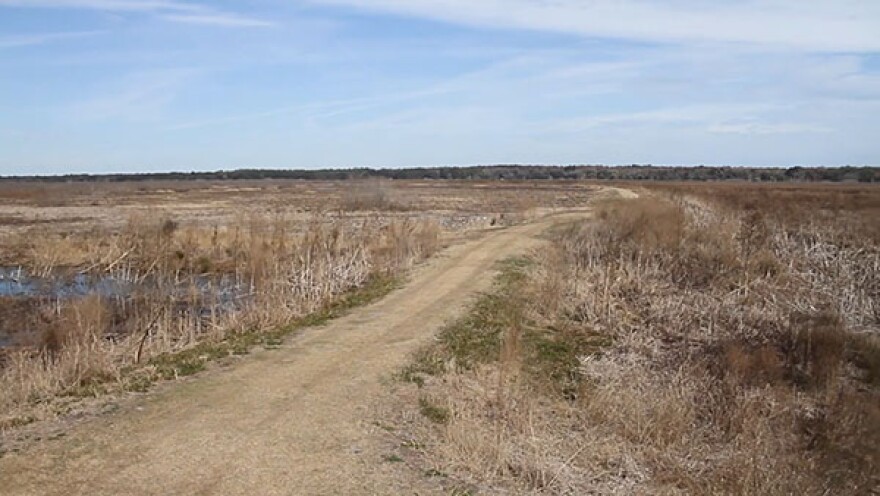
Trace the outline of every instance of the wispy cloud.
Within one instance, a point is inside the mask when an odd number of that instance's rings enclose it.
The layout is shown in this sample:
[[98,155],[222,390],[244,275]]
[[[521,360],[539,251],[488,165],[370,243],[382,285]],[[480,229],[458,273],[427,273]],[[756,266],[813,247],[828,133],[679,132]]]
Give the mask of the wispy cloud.
[[103,121],[107,120],[144,121],[157,119],[161,117],[164,111],[183,89],[185,85],[199,74],[199,70],[189,69],[169,70],[153,71],[131,75],[112,87],[103,89],[100,95],[76,102],[68,106],[66,113],[74,121]]
[[297,105],[281,106],[274,109],[257,112],[180,123],[164,128],[169,131],[199,128],[252,121],[287,115],[299,115],[309,119],[328,118],[350,113],[383,107],[387,105],[417,100],[426,97],[435,96],[446,91],[440,88],[429,88],[413,91],[346,99],[319,101]]
[[37,8],[84,9],[111,11],[199,11],[205,9],[202,6],[173,0],[0,0],[0,7]]
[[[208,167],[251,165],[399,165],[482,162],[739,163],[768,164],[876,162],[880,121],[880,0],[263,0],[0,0],[0,85],[11,96],[0,113],[0,163],[16,164],[7,170],[27,170],[29,164],[96,170],[102,163],[137,169],[150,164]],[[101,38],[77,40],[94,29],[107,29]],[[14,49],[44,43],[39,49]]]
[[172,0],[0,0],[0,7],[35,8],[82,9],[121,13],[127,12],[148,13],[156,15],[161,19],[171,22],[206,25],[220,27],[266,27],[275,25],[274,22],[254,18],[236,13],[219,10],[202,4]]
[[327,119],[402,104],[416,104],[446,95],[469,93],[482,89],[501,78],[509,77],[517,70],[529,69],[528,74],[533,74],[533,68],[528,62],[535,58],[530,56],[524,57],[517,56],[482,68],[428,84],[426,86],[392,92],[357,97],[310,102],[305,104],[283,105],[269,110],[180,123],[166,128],[170,130],[191,129],[258,120],[286,115],[299,115],[307,119]]
[[75,32],[69,32],[47,33],[20,35],[4,37],[0,37],[0,49],[21,47],[39,45],[78,38],[87,37],[102,34],[104,31],[77,31]]
[[831,51],[880,52],[880,2],[873,0],[752,0],[707,2],[702,0],[553,0],[402,0],[311,0],[317,4],[344,5],[361,9],[415,16],[468,25],[551,31],[591,37],[602,37],[653,42],[711,42],[759,44],[814,51]]
[[704,124],[735,119],[742,119],[753,118],[760,114],[779,109],[780,105],[768,104],[758,104],[738,103],[736,104],[708,104],[681,106],[634,112],[622,112],[560,120],[551,128],[544,128],[545,132],[551,129],[555,132],[580,132],[598,127],[613,126],[672,125],[683,125]]
[[753,135],[801,134],[823,134],[833,132],[832,128],[825,126],[812,124],[788,122],[780,123],[770,123],[749,122],[745,123],[724,123],[712,125],[708,129],[709,133],[722,134]]
[[237,15],[223,14],[169,14],[160,16],[164,20],[179,23],[205,25],[227,27],[269,27],[277,25],[273,22]]

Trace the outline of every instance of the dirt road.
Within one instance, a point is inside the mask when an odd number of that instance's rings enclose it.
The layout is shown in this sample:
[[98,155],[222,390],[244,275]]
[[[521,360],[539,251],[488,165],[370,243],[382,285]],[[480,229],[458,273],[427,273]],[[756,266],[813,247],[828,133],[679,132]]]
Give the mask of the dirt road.
[[257,353],[229,369],[214,371],[192,381],[173,385],[121,413],[109,415],[78,427],[64,439],[44,443],[0,459],[0,494],[67,495],[144,495],[195,494],[240,495],[315,494],[429,494],[440,489],[390,463],[384,462],[375,427],[369,422],[370,407],[388,391],[383,381],[407,362],[409,355],[466,306],[470,297],[490,286],[495,261],[523,252],[541,242],[536,236],[560,217],[554,216],[537,222],[488,233],[480,239],[451,247],[414,273],[409,283],[381,300],[319,328],[308,329],[278,350]]

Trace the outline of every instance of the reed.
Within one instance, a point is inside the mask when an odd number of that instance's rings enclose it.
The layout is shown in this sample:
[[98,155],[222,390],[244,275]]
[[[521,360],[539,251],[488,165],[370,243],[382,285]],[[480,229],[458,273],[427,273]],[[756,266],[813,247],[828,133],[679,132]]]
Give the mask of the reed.
[[[515,285],[503,284],[491,317],[479,304],[472,315],[448,329],[408,372],[421,387],[416,391],[451,412],[443,426],[425,420],[418,429],[429,465],[462,481],[476,480],[499,491],[560,494],[868,494],[876,487],[880,458],[880,392],[877,388],[880,278],[880,251],[870,228],[877,199],[848,189],[691,185],[672,187],[663,185],[637,199],[599,204],[595,220],[554,230],[552,247],[532,256]],[[496,350],[478,365],[462,368],[460,358],[470,354],[446,345],[449,335],[461,343],[472,343],[492,328]],[[523,317],[507,324],[503,317],[517,313]]]
[[[240,215],[224,226],[208,226],[179,222],[161,215],[131,217],[119,230],[95,228],[86,234],[62,236],[55,233],[23,240],[26,255],[21,264],[30,274],[51,278],[87,277],[95,286],[82,296],[34,296],[3,307],[3,330],[30,338],[17,341],[19,346],[4,351],[0,368],[0,428],[19,418],[37,419],[63,412],[64,407],[52,399],[62,396],[91,396],[144,385],[131,378],[164,378],[163,357],[214,344],[278,329],[323,309],[373,280],[399,277],[410,265],[431,255],[439,247],[439,229],[432,221],[412,219],[389,220],[378,217],[364,220],[340,217],[328,222],[317,217],[298,225],[283,215],[251,213]],[[126,289],[101,293],[101,283],[111,281]],[[243,351],[240,346],[220,346],[227,355]]]

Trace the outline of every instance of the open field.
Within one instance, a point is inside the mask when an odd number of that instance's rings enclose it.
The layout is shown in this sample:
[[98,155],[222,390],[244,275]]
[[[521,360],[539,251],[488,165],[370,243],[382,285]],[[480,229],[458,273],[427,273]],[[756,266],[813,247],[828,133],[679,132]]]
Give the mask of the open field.
[[495,290],[478,301],[470,314],[444,328],[436,343],[422,350],[401,374],[399,414],[389,413],[389,425],[399,426],[399,435],[420,447],[412,462],[475,493],[634,494],[875,494],[880,484],[880,253],[878,242],[880,191],[870,187],[685,184],[641,184],[641,198],[600,205],[594,222],[577,222],[551,230],[552,248],[507,263]]
[[591,187],[582,183],[552,183],[535,181],[398,181],[372,179],[361,181],[305,181],[285,180],[223,181],[158,181],[107,183],[76,183],[66,184],[0,182],[0,230],[29,232],[47,227],[63,231],[91,229],[97,223],[104,227],[121,228],[131,217],[145,214],[171,214],[181,222],[207,226],[227,223],[242,212],[282,213],[295,216],[316,213],[336,215],[357,213],[363,215],[375,210],[437,216],[454,227],[456,217],[481,217],[491,213],[516,212],[538,207],[569,207],[583,204]]
[[[30,293],[6,296],[1,331],[8,335],[3,366],[0,483],[14,494],[118,493],[306,494],[870,494],[878,488],[880,430],[880,250],[877,237],[880,189],[862,185],[755,185],[744,183],[620,183],[613,186],[570,182],[268,182],[72,185],[7,191],[0,207],[7,219],[0,240],[8,276],[15,269],[43,282]],[[169,382],[199,372],[193,381]],[[33,326],[21,338],[21,322]],[[94,417],[88,409],[112,412]]]
[[280,336],[357,291],[377,296],[393,287],[410,268],[445,245],[549,211],[585,203],[594,189],[583,185],[376,181],[344,182],[273,181],[58,184],[0,184],[0,396],[0,431],[78,411],[82,399],[149,389],[155,382],[199,372],[208,358],[244,354],[254,345],[276,346]]
[[507,256],[520,254],[542,243],[536,236],[553,223],[552,219],[491,232],[475,240],[455,245],[414,271],[410,282],[380,301],[283,343],[277,351],[257,353],[249,360],[229,370],[222,370],[174,388],[164,389],[140,407],[125,407],[106,421],[91,422],[62,439],[0,458],[0,482],[14,494],[66,494],[72,491],[97,494],[295,494],[445,494],[443,486],[392,462],[395,445],[382,441],[383,431],[372,418],[371,411],[386,402],[386,381],[394,371],[405,365],[410,354],[430,341],[433,333],[450,317],[454,317],[476,292],[490,288],[494,263]]
[[[120,402],[122,410],[107,420],[122,430],[111,429],[101,418],[66,435],[66,439],[39,444],[21,450],[10,441],[10,452],[0,462],[0,481],[13,492],[26,493],[38,486],[43,494],[85,489],[95,494],[129,492],[165,494],[169,492],[283,493],[295,484],[305,492],[384,493],[389,489],[388,471],[370,471],[370,465],[387,453],[366,434],[362,416],[384,393],[383,379],[405,364],[409,354],[432,338],[432,333],[476,292],[488,287],[494,262],[541,243],[536,237],[561,215],[584,216],[580,209],[553,214],[550,209],[571,206],[585,207],[592,197],[607,193],[585,185],[539,187],[536,194],[509,193],[506,185],[493,185],[488,193],[484,186],[454,185],[430,198],[419,190],[420,201],[457,202],[498,206],[502,212],[482,209],[403,211],[396,200],[394,209],[361,208],[332,213],[314,222],[336,224],[356,216],[377,217],[376,222],[424,222],[443,225],[438,216],[475,216],[487,219],[481,226],[438,228],[437,245],[452,244],[441,256],[415,268],[410,282],[380,301],[318,329],[310,329],[287,341],[269,332],[272,341],[260,343],[276,352],[258,352],[254,359],[228,370],[219,369],[183,386],[162,389],[143,403]],[[176,374],[190,373],[191,354],[237,353],[235,331],[217,337],[207,336],[211,349],[192,342],[169,351],[159,350],[144,366],[147,374],[172,367]],[[81,441],[93,446],[83,458],[70,453]],[[406,473],[397,475],[401,488],[421,482]],[[137,355],[136,348],[119,346],[119,360]],[[48,434],[35,423],[32,430],[45,437],[55,438],[65,429]],[[43,363],[58,366],[58,357],[47,351]],[[60,458],[64,460],[63,476],[50,467]],[[369,248],[375,241],[371,237],[352,238]],[[81,470],[95,462],[107,471]],[[181,220],[173,236],[186,229],[186,220]],[[152,452],[157,458],[147,463],[140,456]],[[22,411],[31,404],[23,401],[14,406]],[[124,387],[131,372],[119,375]],[[273,300],[272,312],[278,312],[280,301]],[[216,437],[224,431],[232,435],[224,440]],[[49,405],[68,405],[63,401],[48,401]],[[114,393],[91,389],[90,394]],[[143,418],[137,411],[154,412]],[[24,380],[26,372],[18,371],[17,377]],[[18,431],[28,431],[31,426],[19,426]]]
[[0,448],[0,496],[397,496],[880,496],[880,0],[223,0],[0,0]]

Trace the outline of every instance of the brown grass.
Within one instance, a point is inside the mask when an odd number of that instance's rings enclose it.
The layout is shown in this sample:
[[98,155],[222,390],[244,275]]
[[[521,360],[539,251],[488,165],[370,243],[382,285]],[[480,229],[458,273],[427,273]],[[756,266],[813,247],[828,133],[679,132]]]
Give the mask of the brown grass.
[[[507,301],[495,310],[497,318],[472,316],[444,332],[439,341],[405,377],[418,373],[419,394],[451,412],[445,425],[424,423],[418,430],[428,448],[425,461],[435,470],[492,492],[572,494],[869,494],[877,488],[880,469],[880,392],[877,388],[880,275],[880,252],[869,224],[875,224],[876,190],[852,189],[686,185],[669,187],[636,200],[601,205],[595,222],[555,231],[553,249],[535,255]],[[466,344],[489,329],[500,337],[494,352],[477,367],[462,368],[447,343],[449,335]],[[523,316],[514,323],[499,318],[515,312]]]
[[[32,274],[65,280],[73,273],[124,281],[133,288],[125,294],[89,294],[73,297],[38,296],[12,299],[2,307],[2,332],[14,337],[19,346],[2,351],[0,366],[0,419],[41,418],[65,411],[53,400],[60,395],[91,396],[122,388],[142,389],[143,381],[131,385],[132,377],[166,377],[164,358],[212,343],[222,343],[237,336],[278,328],[317,312],[373,280],[398,277],[411,265],[433,254],[439,247],[439,229],[432,220],[375,218],[352,223],[314,220],[300,226],[282,215],[248,213],[221,227],[186,224],[160,215],[131,217],[120,230],[95,226],[87,233],[64,235],[52,232],[40,237],[21,237],[21,262]],[[203,365],[196,359],[189,368],[173,366],[174,373],[196,371]],[[247,351],[226,345],[220,347],[226,354]],[[235,291],[229,296],[222,296],[223,291]]]
[[[19,267],[34,276],[61,281],[83,274],[92,278],[113,278],[135,287],[127,294],[55,298],[45,294],[24,298],[4,298],[0,307],[0,337],[14,345],[0,350],[0,425],[19,425],[3,420],[51,416],[66,410],[54,400],[60,395],[85,396],[102,394],[110,389],[142,390],[152,379],[200,369],[202,355],[243,352],[240,339],[326,309],[327,304],[372,281],[396,279],[412,264],[434,253],[444,242],[443,235],[485,228],[502,213],[515,218],[526,209],[577,205],[590,197],[594,188],[578,184],[423,181],[318,181],[252,180],[244,181],[162,181],[68,184],[0,183],[0,266]],[[235,286],[232,297],[220,290]],[[179,356],[186,362],[172,363]]]
[[350,212],[363,211],[380,211],[407,210],[406,205],[402,204],[395,193],[390,181],[378,179],[352,181],[346,185],[347,189],[341,196],[339,206],[341,210]]

